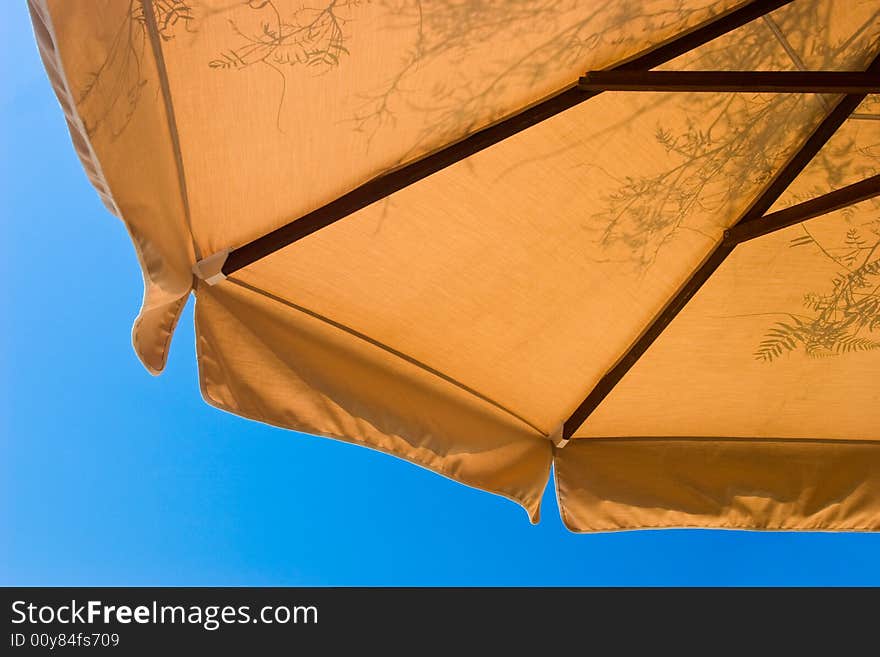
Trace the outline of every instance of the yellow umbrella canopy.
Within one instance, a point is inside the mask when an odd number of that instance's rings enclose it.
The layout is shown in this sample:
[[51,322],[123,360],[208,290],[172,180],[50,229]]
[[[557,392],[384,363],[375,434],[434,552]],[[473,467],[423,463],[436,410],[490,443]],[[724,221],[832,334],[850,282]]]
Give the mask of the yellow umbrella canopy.
[[374,448],[521,504],[534,522],[552,469],[564,523],[575,532],[670,527],[838,530],[880,530],[880,0],[548,0],[471,2],[447,0],[29,0],[37,42],[84,168],[108,208],[130,231],[144,275],[144,302],[132,332],[135,350],[150,372],[160,373],[181,308],[194,293],[200,385],[206,402],[244,417]]

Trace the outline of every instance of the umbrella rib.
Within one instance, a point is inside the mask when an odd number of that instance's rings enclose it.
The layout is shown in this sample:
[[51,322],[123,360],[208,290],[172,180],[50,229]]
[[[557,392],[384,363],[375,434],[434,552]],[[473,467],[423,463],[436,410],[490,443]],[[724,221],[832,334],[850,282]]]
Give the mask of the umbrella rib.
[[759,218],[741,222],[727,232],[726,238],[738,244],[806,221],[875,197],[880,196],[880,173],[866,179],[781,210],[771,213]]
[[547,433],[514,411],[448,375],[428,365],[361,332],[314,311],[236,278],[228,278],[227,280],[241,288],[260,295],[331,326],[384,351],[424,371],[437,377],[514,418],[532,429],[543,437],[547,437]]
[[[222,265],[222,275],[227,276],[348,216],[474,154],[594,97],[600,92],[585,91],[573,85],[499,122],[475,132],[459,141],[431,153],[411,163],[374,178],[331,202],[229,252]],[[752,0],[614,66],[611,70],[642,70],[656,67],[709,42],[793,1],[789,0]]]
[[681,92],[701,92],[722,93],[726,92],[785,93],[830,93],[863,94],[880,92],[880,75],[860,72],[835,71],[651,71],[610,70],[589,72],[578,81],[579,88],[589,91]]
[[[561,436],[563,443],[572,438],[575,432],[596,409],[717,269],[734,249],[737,243],[732,237],[734,231],[741,224],[748,224],[761,219],[773,204],[861,103],[865,98],[865,93],[843,96],[769,184],[744,212],[704,261],[647,327],[636,341],[609,371],[600,380],[584,400],[562,425]],[[873,74],[880,72],[880,54],[878,54],[865,72]]]

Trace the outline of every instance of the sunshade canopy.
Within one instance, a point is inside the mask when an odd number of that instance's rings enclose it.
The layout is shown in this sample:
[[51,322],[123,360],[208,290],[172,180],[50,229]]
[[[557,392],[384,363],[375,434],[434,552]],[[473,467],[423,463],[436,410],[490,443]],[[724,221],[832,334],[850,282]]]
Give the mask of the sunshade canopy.
[[247,418],[376,448],[521,504],[535,522],[551,469],[555,472],[561,514],[572,531],[688,526],[769,529],[880,530],[880,0],[602,0],[459,1],[445,0],[29,0],[39,48],[86,171],[108,208],[126,224],[145,274],[144,302],[133,331],[134,349],[151,373],[161,372],[180,311],[193,291],[201,394],[212,405]]

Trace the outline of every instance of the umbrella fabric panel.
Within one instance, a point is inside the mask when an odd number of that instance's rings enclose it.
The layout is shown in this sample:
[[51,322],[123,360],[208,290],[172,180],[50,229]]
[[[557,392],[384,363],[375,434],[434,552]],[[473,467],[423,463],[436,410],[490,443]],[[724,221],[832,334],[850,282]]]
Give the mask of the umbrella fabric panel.
[[613,531],[631,529],[689,528],[834,531],[880,531],[880,443],[810,440],[654,439],[578,439],[557,452],[554,463],[560,509],[565,525],[574,532]]
[[693,436],[818,438],[859,440],[880,438],[880,325],[880,201],[874,199],[741,244],[575,435],[579,436]]
[[[298,0],[242,3],[194,1],[179,3],[188,6],[190,19],[168,24],[162,43],[182,148],[196,240],[205,254],[241,245],[332,200],[377,175],[443,146],[574,83],[587,67],[604,67],[626,58],[723,11],[734,2],[646,0],[625,3],[586,3],[573,0],[481,3],[372,1],[304,3]],[[170,11],[154,2],[157,12]]]
[[[195,256],[186,217],[186,209],[156,63],[142,15],[133,16],[129,4],[112,0],[29,0],[38,47],[67,120],[71,136],[86,171],[108,208],[124,222],[133,241],[144,278],[144,299],[132,333],[134,348],[146,367],[155,374],[164,369],[168,345],[182,307],[191,289],[191,265]],[[124,42],[119,39],[118,25],[131,27]],[[137,69],[133,68],[132,59],[137,58]]]
[[460,482],[508,497],[524,507],[532,520],[537,522],[541,497],[550,473],[551,444],[528,425],[420,366],[404,360],[363,339],[354,339],[345,331],[266,296],[229,282],[217,287],[199,286],[196,308],[196,324],[200,380],[204,399],[217,407],[247,417],[290,429],[332,437],[396,455]]

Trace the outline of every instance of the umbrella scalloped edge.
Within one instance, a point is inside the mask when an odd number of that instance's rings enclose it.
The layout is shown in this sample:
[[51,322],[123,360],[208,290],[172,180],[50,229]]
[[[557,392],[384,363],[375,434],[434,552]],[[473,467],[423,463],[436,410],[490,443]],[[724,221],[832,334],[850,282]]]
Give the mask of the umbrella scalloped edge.
[[806,531],[877,531],[880,527],[880,441],[714,438],[633,438],[577,439],[556,454],[554,464],[560,511],[565,526],[574,532],[600,532],[639,529],[694,528]]

